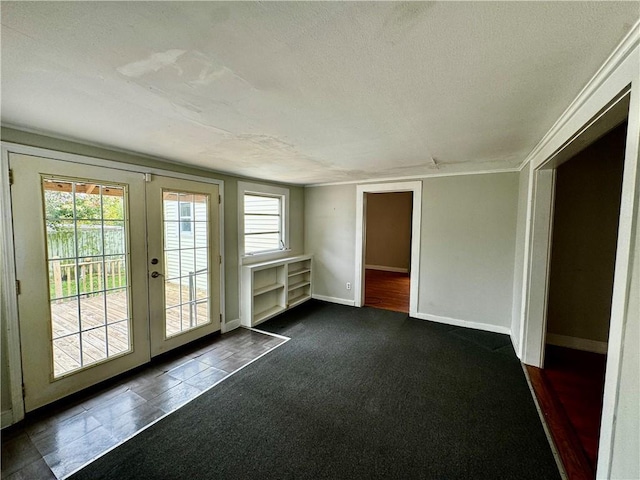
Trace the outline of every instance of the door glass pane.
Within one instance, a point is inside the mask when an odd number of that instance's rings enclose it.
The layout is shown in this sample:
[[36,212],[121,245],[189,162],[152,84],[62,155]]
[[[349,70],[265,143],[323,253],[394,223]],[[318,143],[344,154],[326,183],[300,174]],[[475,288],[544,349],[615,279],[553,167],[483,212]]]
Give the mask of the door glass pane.
[[71,335],[55,338],[53,340],[54,377],[58,377],[67,373],[81,368],[80,353],[80,345],[79,334],[71,334]]
[[106,327],[100,327],[81,332],[81,336],[83,364],[94,364],[107,359]]
[[131,351],[129,301],[127,228],[125,219],[126,187],[76,180],[44,178],[43,183],[48,261],[53,363],[54,378],[59,377]]
[[76,223],[76,229],[78,248],[78,255],[81,257],[86,257],[100,255],[103,253],[103,220],[78,220]]
[[125,253],[126,243],[124,233],[124,221],[104,221],[104,250],[106,255],[121,254]]
[[171,337],[205,324],[211,323],[209,312],[209,294],[206,279],[209,275],[209,252],[206,246],[209,233],[209,217],[210,199],[208,195],[166,190],[163,193],[163,217],[165,304],[165,337]]
[[108,325],[107,328],[108,349],[110,355],[115,355],[127,352],[129,348],[129,333],[128,322],[125,320],[120,322]]
[[103,257],[99,256],[100,257],[85,257],[79,258],[77,263],[78,269],[78,289],[81,294],[85,294],[98,293],[104,291],[103,274],[104,268]]

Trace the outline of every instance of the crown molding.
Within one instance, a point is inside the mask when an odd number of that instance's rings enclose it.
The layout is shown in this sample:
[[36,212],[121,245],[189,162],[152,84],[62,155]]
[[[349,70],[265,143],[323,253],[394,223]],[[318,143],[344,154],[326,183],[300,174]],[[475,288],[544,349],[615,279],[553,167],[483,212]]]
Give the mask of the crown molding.
[[415,180],[444,177],[462,176],[488,174],[511,173],[520,171],[520,167],[513,167],[511,168],[499,168],[480,170],[474,170],[450,172],[428,173],[410,176],[370,178],[365,179],[335,182],[330,182],[304,185],[306,188],[332,186],[347,185],[355,184],[362,185],[374,183],[381,183],[410,180]]

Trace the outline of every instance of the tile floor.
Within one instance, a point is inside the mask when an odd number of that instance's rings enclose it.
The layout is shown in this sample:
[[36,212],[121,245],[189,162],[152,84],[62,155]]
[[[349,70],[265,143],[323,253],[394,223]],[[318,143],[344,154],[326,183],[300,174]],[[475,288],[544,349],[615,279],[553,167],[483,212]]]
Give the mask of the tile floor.
[[2,452],[1,477],[6,480],[63,478],[157,419],[175,410],[219,381],[268,351],[284,343],[286,339],[243,328],[239,328],[222,336],[218,335],[198,341],[174,353],[170,353],[142,368],[104,384],[88,393],[77,394],[65,401],[29,414],[25,420],[2,431]]

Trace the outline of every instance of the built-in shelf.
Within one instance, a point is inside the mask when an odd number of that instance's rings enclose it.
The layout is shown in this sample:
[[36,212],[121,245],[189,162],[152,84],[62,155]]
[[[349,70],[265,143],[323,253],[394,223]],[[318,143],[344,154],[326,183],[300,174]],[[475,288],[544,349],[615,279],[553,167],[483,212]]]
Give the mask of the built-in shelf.
[[309,268],[304,268],[306,269],[301,269],[294,271],[290,271],[288,275],[290,277],[291,277],[305,273],[307,273],[311,271],[311,269]]
[[310,285],[311,282],[308,280],[304,281],[301,281],[296,283],[290,284],[289,283],[288,291],[291,291],[305,286]]
[[272,307],[260,312],[253,315],[253,323],[254,325],[266,320],[286,310],[285,306],[276,305]]
[[241,281],[241,325],[252,327],[310,299],[311,299],[311,290],[312,256],[304,255],[278,260],[243,266]]
[[266,286],[254,289],[253,294],[255,296],[261,295],[268,292],[282,288],[284,288],[284,284],[280,283],[275,283]]
[[290,299],[289,302],[288,308],[291,308],[296,306],[310,299],[312,295],[304,294],[303,294],[296,297]]

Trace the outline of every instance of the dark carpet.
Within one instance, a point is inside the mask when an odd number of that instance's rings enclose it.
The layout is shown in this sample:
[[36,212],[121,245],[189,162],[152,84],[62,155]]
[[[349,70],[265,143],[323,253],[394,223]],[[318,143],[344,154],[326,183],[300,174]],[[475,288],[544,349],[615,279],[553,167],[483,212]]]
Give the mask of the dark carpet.
[[404,479],[560,479],[559,474],[522,370],[507,336],[453,327],[409,318],[402,313],[366,308],[354,308],[312,301],[262,325],[262,329],[289,336],[293,339],[252,364],[74,475],[73,479],[360,479],[381,478]]

